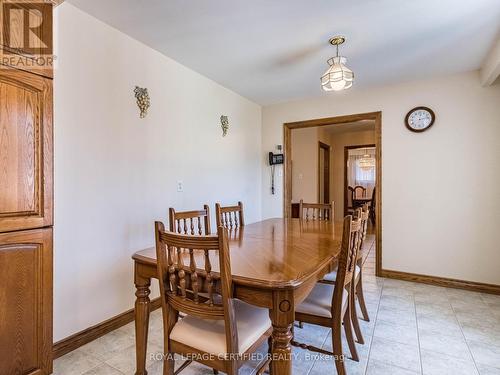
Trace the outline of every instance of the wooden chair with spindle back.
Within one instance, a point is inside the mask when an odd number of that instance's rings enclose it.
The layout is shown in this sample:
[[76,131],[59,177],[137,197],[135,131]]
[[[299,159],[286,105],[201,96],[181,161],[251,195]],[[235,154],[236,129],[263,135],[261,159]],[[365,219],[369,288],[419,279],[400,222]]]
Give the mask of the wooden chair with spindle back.
[[[362,273],[363,255],[362,250],[363,242],[366,237],[366,231],[369,214],[367,208],[367,203],[364,207],[366,211],[363,211],[362,208],[357,208],[354,213],[354,217],[360,220],[359,246],[359,250],[357,253],[355,276],[353,284],[353,292],[350,296],[350,302],[353,307],[351,310],[351,320],[358,343],[364,344],[364,340],[359,322],[355,306],[356,296],[361,308],[364,320],[369,321],[367,309],[364,298],[362,286]],[[327,284],[335,284],[338,276],[338,269],[326,274],[320,282]]]
[[362,198],[366,197],[366,188],[360,185],[358,185],[353,188],[354,194],[354,198]]
[[354,307],[349,302],[353,289],[352,285],[355,274],[357,254],[359,249],[360,243],[359,239],[360,235],[361,219],[353,219],[351,215],[344,217],[341,250],[338,259],[338,267],[337,284],[331,284],[317,283],[306,299],[296,308],[295,319],[311,324],[332,328],[332,335],[333,353],[317,347],[292,341],[292,345],[316,352],[334,356],[338,375],[346,375],[342,348],[341,329],[343,324],[351,355],[353,360],[360,361],[355,346],[351,324],[351,314],[350,310]]
[[361,224],[361,241],[360,248],[358,254],[358,259],[357,264],[359,268],[355,282],[355,293],[357,297],[363,317],[364,321],[370,321],[364,297],[363,290],[362,279],[363,269],[363,265],[367,255],[367,249],[364,248],[364,242],[366,239],[369,216],[370,216],[370,209],[368,204],[363,204],[362,210],[360,214]]
[[[155,222],[157,263],[162,305],[164,333],[164,374],[174,375],[174,354],[180,354],[213,368],[215,373],[222,371],[231,375],[235,375],[245,359],[270,337],[272,328],[268,310],[252,306],[233,298],[233,290],[227,229],[220,226],[217,235],[198,236],[166,232],[163,223]],[[175,374],[189,365],[192,360],[188,360],[177,370]],[[217,259],[219,272],[213,272],[217,265],[211,263]],[[263,367],[269,365],[269,360],[258,370],[263,373]],[[186,315],[179,321],[179,313]]]
[[301,198],[299,206],[299,218],[302,220],[334,220],[334,202],[328,203],[304,203]]
[[244,222],[243,205],[241,201],[237,205],[233,206],[229,206],[223,207],[217,202],[215,206],[216,212],[216,218],[217,226],[223,226],[231,230],[239,227],[244,226]]
[[173,208],[169,208],[169,231],[182,234],[190,234],[207,235],[211,233],[210,228],[210,217],[209,206],[205,204],[203,210],[198,210],[178,212]]
[[[299,205],[299,216],[300,220],[311,221],[319,220],[323,220],[327,221],[334,220],[334,201],[330,204],[304,203],[301,198]],[[303,322],[299,321],[299,327],[303,329]]]

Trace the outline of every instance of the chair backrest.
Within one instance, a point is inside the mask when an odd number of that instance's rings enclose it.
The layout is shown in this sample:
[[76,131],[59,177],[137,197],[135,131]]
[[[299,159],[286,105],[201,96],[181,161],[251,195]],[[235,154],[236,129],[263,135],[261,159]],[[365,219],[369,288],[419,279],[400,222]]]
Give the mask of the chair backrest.
[[370,204],[366,203],[362,206],[361,217],[360,215],[361,221],[362,241],[366,239],[368,223],[370,210],[369,205]]
[[229,206],[223,207],[217,202],[215,206],[216,212],[216,218],[217,226],[223,226],[229,229],[237,228],[237,227],[244,226],[243,205],[241,201],[235,206]]
[[358,257],[359,259],[362,255],[361,249],[366,238],[370,209],[368,203],[365,203],[362,207],[361,209],[356,210],[355,215],[359,215],[357,217],[361,220],[360,237],[360,248],[358,252]]
[[203,210],[199,210],[176,212],[174,208],[169,208],[169,231],[181,234],[191,234],[206,235],[210,234],[210,219],[209,206],[205,204]]
[[[350,214],[344,218],[343,232],[341,250],[338,261],[338,269],[337,273],[336,286],[338,285],[344,287],[352,282],[358,253],[361,240],[361,218],[354,219]],[[359,215],[361,210],[357,209]]]
[[334,220],[334,202],[329,204],[325,203],[324,204],[312,203],[304,203],[301,198],[299,208],[299,218],[302,220]]
[[354,275],[357,258],[357,252],[359,248],[359,235],[361,223],[360,219],[353,220],[353,216],[349,215],[344,217],[343,226],[343,231],[341,249],[338,259],[338,265],[337,274],[331,306],[332,318],[336,326],[341,327],[343,316],[343,299],[344,293],[347,293],[346,286],[353,287],[352,283],[355,273]]
[[360,185],[358,185],[353,188],[354,192],[354,197],[357,198],[362,198],[366,197],[366,188]]
[[[203,319],[216,320],[225,320],[227,351],[233,354],[238,347],[238,340],[234,312],[229,248],[226,228],[219,226],[217,235],[209,235],[205,236],[180,234],[166,231],[162,222],[155,222],[157,266],[164,311],[174,310],[176,318],[179,312]],[[218,274],[212,271],[212,264],[210,258],[210,252],[219,258],[219,270]],[[222,298],[216,298],[217,294],[215,288],[218,280],[221,286],[220,290]],[[208,298],[199,294],[208,294]],[[168,326],[174,326],[169,321]],[[171,315],[167,313],[167,317]]]
[[347,195],[347,208],[352,208],[353,206],[354,192],[354,188],[350,186],[348,186]]

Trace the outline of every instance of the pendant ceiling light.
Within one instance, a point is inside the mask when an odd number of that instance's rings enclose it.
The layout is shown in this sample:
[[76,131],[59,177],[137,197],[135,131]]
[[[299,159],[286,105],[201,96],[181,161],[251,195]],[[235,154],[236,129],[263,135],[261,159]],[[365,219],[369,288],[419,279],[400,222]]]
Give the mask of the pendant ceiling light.
[[331,58],[328,60],[329,68],[321,78],[322,87],[324,91],[339,91],[350,88],[353,84],[354,74],[345,64],[348,60],[344,57],[339,55],[339,46],[345,42],[345,38],[341,36],[336,36],[329,40],[330,44],[336,46],[336,56]]
[[372,156],[365,150],[365,154],[358,160],[358,165],[362,170],[367,171],[372,169],[375,168],[375,158]]

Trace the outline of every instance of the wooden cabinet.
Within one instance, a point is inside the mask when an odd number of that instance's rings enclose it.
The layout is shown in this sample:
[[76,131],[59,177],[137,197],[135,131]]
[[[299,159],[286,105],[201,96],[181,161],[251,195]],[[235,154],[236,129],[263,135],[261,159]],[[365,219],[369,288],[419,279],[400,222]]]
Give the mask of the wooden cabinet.
[[51,66],[33,66],[33,61],[39,58],[50,58],[51,35],[52,31],[51,5],[29,2],[7,2],[0,0],[0,17],[2,24],[0,31],[0,375],[47,375],[52,373],[52,281],[53,273],[52,246],[53,200],[53,125],[52,71]]
[[53,201],[52,162],[52,80],[33,74],[3,67],[0,71],[0,232],[37,228],[53,225],[52,211]]
[[52,228],[46,228],[19,232],[0,233],[0,374],[4,375],[25,374],[35,375],[51,374],[52,368]]

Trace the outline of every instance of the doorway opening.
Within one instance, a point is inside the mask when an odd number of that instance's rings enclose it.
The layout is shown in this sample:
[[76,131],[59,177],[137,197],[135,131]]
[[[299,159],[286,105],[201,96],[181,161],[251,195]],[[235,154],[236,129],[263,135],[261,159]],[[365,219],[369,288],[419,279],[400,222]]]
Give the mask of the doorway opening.
[[[363,145],[350,145],[344,147],[344,215],[351,214],[357,208],[366,203],[372,204],[374,201],[376,204],[376,170],[375,166],[376,162],[376,144],[365,144]],[[375,213],[373,209],[370,214],[371,223],[375,226]]]
[[[360,191],[354,196],[355,200],[354,204],[360,204],[363,199],[369,205],[373,216],[371,223],[375,251],[374,268],[375,275],[380,276],[382,267],[382,259],[381,214],[382,210],[381,193],[382,172],[381,167],[381,136],[382,116],[381,112],[366,113],[288,123],[284,123],[284,153],[285,157],[284,180],[284,217],[292,217],[297,211],[298,200],[302,199],[306,202],[319,203],[334,202],[334,212],[335,220],[342,220],[343,216],[349,212],[349,187]],[[317,148],[318,158],[311,157],[312,151]],[[348,162],[357,163],[349,171]],[[318,170],[317,174],[311,174],[311,170]]]

